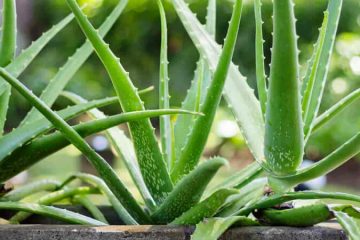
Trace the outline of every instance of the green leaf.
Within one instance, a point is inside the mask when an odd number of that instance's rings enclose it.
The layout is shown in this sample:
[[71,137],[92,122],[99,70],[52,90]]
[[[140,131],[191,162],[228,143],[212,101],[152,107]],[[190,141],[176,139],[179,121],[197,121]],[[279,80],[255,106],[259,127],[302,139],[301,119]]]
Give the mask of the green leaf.
[[[328,11],[328,19],[326,27],[326,33],[325,33],[323,46],[321,48],[321,40],[318,44],[320,53],[315,52],[314,54],[321,54],[319,57],[319,61],[314,61],[311,66],[314,77],[312,73],[309,77],[313,77],[314,79],[310,81],[305,79],[305,82],[307,82],[307,91],[310,95],[306,110],[304,117],[304,127],[305,139],[307,140],[311,132],[313,126],[313,122],[318,113],[322,97],[330,63],[331,56],[336,36],[343,0],[329,0]],[[313,84],[310,82],[313,81]]]
[[[146,205],[151,211],[154,211],[156,207],[156,204],[153,199],[143,180],[140,169],[138,165],[133,145],[131,141],[120,128],[112,128],[105,131],[106,135],[110,142],[115,155],[119,156],[124,162],[134,182],[143,198]],[[68,92],[64,92],[63,95],[72,101],[77,104],[85,103],[88,101],[73,93]],[[108,117],[104,113],[97,109],[92,109],[88,113],[91,117],[95,119],[105,119]]]
[[44,206],[36,204],[23,203],[17,202],[0,202],[0,209],[7,210],[24,211],[60,220],[67,223],[84,225],[101,226],[106,225],[106,224],[97,220],[87,217],[83,215],[66,210],[48,206]]
[[[98,193],[98,190],[96,189],[91,188],[87,187],[79,187],[77,188],[68,188],[47,194],[41,197],[37,202],[37,204],[45,206],[51,205],[58,202],[76,195],[79,194],[91,194]],[[11,217],[9,221],[12,223],[16,223],[17,224],[25,220],[32,215],[30,212],[18,212],[18,213]]]
[[283,203],[288,202],[294,200],[300,200],[321,199],[344,200],[360,203],[360,196],[355,195],[351,194],[332,192],[310,191],[304,191],[302,192],[291,192],[279,194],[275,194],[271,196],[262,199],[250,205],[243,208],[235,214],[238,215],[242,215],[247,216],[255,210],[263,209],[267,209]]
[[[5,84],[1,87],[3,87],[3,93],[0,94],[0,137],[3,133],[7,115],[8,108],[9,106],[9,102],[11,94],[11,87],[6,84]],[[2,81],[1,79],[0,81]]]
[[47,44],[62,30],[74,19],[73,13],[62,20],[51,28],[35,41],[27,48],[21,52],[19,56],[18,56],[6,67],[7,71],[11,73],[13,76],[18,77],[30,64],[34,59]]
[[360,98],[360,89],[357,89],[347,96],[342,99],[337,103],[318,117],[315,119],[313,127],[312,132],[313,133],[330,121],[345,109]]
[[5,67],[14,59],[16,50],[16,45],[17,25],[16,4],[16,0],[4,0],[3,5],[2,32],[1,36],[0,55],[0,67]]
[[240,189],[238,190],[240,191],[237,195],[233,196],[227,205],[227,206],[222,209],[217,215],[219,217],[227,217],[232,216],[245,206],[253,203],[257,201],[263,197],[265,192],[266,192],[267,180],[266,178],[261,178],[253,181],[244,186]]
[[204,221],[196,226],[196,229],[194,233],[191,238],[191,240],[215,240],[219,239],[222,234],[229,228],[233,225],[242,226],[258,226],[259,224],[255,221],[249,218],[241,216],[233,216],[235,217],[219,218],[212,218]]
[[[204,102],[205,98],[207,94],[209,85],[212,79],[212,74],[210,70],[209,66],[203,58],[203,56],[200,56],[195,73],[195,75],[190,87],[184,100],[181,107],[182,109],[200,111],[200,107]],[[175,156],[180,156],[183,149],[186,143],[187,138],[191,131],[195,122],[196,116],[190,116],[180,115],[176,120],[174,127],[175,145]],[[216,28],[216,0],[209,0],[208,3],[206,20],[206,30],[211,36],[213,40],[215,40]],[[174,169],[172,165],[171,170]]]
[[59,188],[61,184],[60,182],[52,180],[39,180],[41,181],[34,182],[15,189],[11,191],[4,196],[3,196],[1,200],[10,201],[19,201],[31,195],[44,191],[53,191]]
[[272,61],[270,71],[270,76],[266,115],[265,148],[265,156],[272,175],[284,175],[294,173],[300,165],[302,161],[304,146],[301,107],[300,99],[301,99],[299,87],[299,70],[297,40],[293,0],[274,0],[274,29],[273,40]]
[[316,203],[318,204],[313,204],[299,207],[295,208],[279,210],[280,209],[269,209],[261,210],[255,214],[256,216],[262,224],[274,226],[280,226],[303,227],[309,227],[315,225],[319,223],[328,221],[334,217],[332,213],[326,204],[320,203]]
[[[225,86],[225,98],[229,104],[233,111],[237,121],[251,151],[256,160],[263,165],[265,160],[264,155],[264,123],[260,105],[254,94],[252,89],[248,85],[245,78],[240,73],[235,65],[231,64]],[[214,71],[218,63],[221,52],[221,47],[214,41],[212,36],[208,33],[183,0],[172,0],[173,5],[179,17],[196,47],[205,60],[209,65],[211,70]]]
[[[159,108],[162,109],[169,108],[170,106],[169,84],[168,65],[168,53],[167,55],[168,47],[168,36],[166,14],[161,0],[157,0],[161,21],[161,44],[160,63],[159,92],[160,90],[159,103]],[[169,170],[175,156],[173,151],[174,149],[173,142],[173,133],[171,121],[170,116],[161,116],[160,119],[160,137],[163,155],[166,162]]]
[[230,197],[239,192],[238,190],[232,189],[220,189],[204,200],[185,212],[179,217],[174,220],[170,225],[193,225],[198,223],[202,221],[206,218],[213,217],[218,211],[220,209],[225,206]]
[[202,117],[198,117],[195,121],[193,128],[188,138],[179,158],[176,163],[171,174],[172,179],[176,183],[185,175],[195,168],[199,161],[204,150],[217,109],[221,99],[224,86],[235,48],[241,18],[242,8],[242,0],[237,0],[234,5],[234,8],[223,50],[212,81],[210,85],[204,102],[201,108],[201,112],[207,116]]
[[91,199],[90,199],[85,195],[78,195],[73,197],[73,201],[75,204],[79,204],[81,205],[90,212],[93,217],[99,221],[103,222],[107,224],[108,224],[108,222],[103,214],[97,206],[93,203]]
[[[90,42],[86,41],[72,56],[68,58],[67,62],[62,66],[47,86],[42,93],[40,98],[49,106],[52,106],[55,101],[61,93],[65,87],[75,74],[86,61],[93,52],[94,50]],[[104,37],[108,33],[119,17],[122,13],[128,2],[128,0],[121,0],[117,5],[109,16],[104,23],[100,27],[98,32],[100,36]],[[30,122],[37,118],[41,115],[36,109],[32,109],[25,118],[22,122],[22,124]]]
[[[36,163],[42,159],[69,145],[70,141],[65,138],[62,133],[57,132],[41,138],[37,139],[30,143],[18,148],[11,154],[0,161],[0,181],[7,180]],[[121,114],[90,122],[84,123],[74,127],[75,130],[83,137],[85,137],[105,130],[129,121],[136,121],[139,119],[151,117],[156,117],[162,114],[175,114],[188,112],[180,110],[152,110],[148,111],[132,112],[129,113]]]
[[[138,120],[140,121],[130,123],[129,127],[133,140],[134,145],[137,155],[140,168],[145,182],[156,203],[161,203],[172,190],[173,186],[164,160],[161,152],[152,126],[149,120]],[[125,71],[118,58],[112,52],[109,47],[93,27],[86,17],[82,12],[74,0],[66,0],[69,6],[73,12],[80,26],[87,37],[92,44],[94,48],[110,76],[121,105],[124,112],[140,111],[145,109],[136,89],[130,79],[129,74]]]
[[211,192],[224,188],[233,188],[240,189],[246,185],[251,182],[256,178],[264,172],[257,162],[251,164],[247,167],[241,170],[236,172],[236,173],[229,177],[228,177],[223,181],[210,190],[208,191]]
[[[12,153],[12,152],[37,136],[41,135],[47,131],[52,129],[53,125],[46,119],[42,118],[26,125],[20,127],[14,130],[10,133],[0,138],[0,146],[1,144],[0,153],[0,161]],[[107,98],[105,99],[97,100],[89,102],[90,103],[76,105],[60,111],[57,114],[62,118],[66,120],[70,119],[92,108],[100,107],[108,105],[117,102],[116,98]]]
[[225,159],[219,158],[215,158],[206,161],[200,165],[180,181],[158,209],[152,216],[155,222],[158,223],[164,224],[172,221],[183,213],[188,210],[200,201],[201,197],[205,190],[207,186],[219,169],[221,167],[227,163]]
[[138,225],[137,221],[132,217],[113,193],[103,180],[95,176],[88,174],[77,173],[69,178],[67,181],[65,181],[64,185],[76,179],[80,179],[80,180],[92,185],[100,190],[108,199],[110,203],[118,215],[121,220],[126,224],[131,225]]
[[360,239],[360,221],[359,212],[353,208],[352,207],[353,212],[354,210],[357,212],[357,216],[354,216],[354,214],[349,213],[345,211],[334,211],[334,213],[338,221],[342,226],[346,232],[350,240],[355,240]]
[[136,201],[121,181],[108,163],[88,145],[86,141],[70,126],[58,115],[54,112],[43,102],[24,86],[20,81],[13,77],[4,69],[0,67],[0,76],[16,89],[26,100],[40,111],[68,140],[84,154],[116,196],[128,210],[135,219],[143,223],[149,221],[149,217],[137,203]]
[[306,168],[299,170],[296,174],[280,177],[270,177],[270,185],[274,188],[279,188],[280,191],[284,190],[288,190],[293,187],[299,184],[325,175],[342,165],[360,152],[360,132],[353,137],[341,146],[326,157],[319,161]]
[[256,48],[256,72],[258,92],[262,111],[264,116],[266,111],[267,93],[266,79],[265,68],[264,59],[265,61],[264,52],[264,45],[263,47],[264,42],[262,28],[263,21],[262,18],[261,7],[262,5],[261,0],[255,0],[254,3],[255,16],[256,26],[256,38],[255,42]]

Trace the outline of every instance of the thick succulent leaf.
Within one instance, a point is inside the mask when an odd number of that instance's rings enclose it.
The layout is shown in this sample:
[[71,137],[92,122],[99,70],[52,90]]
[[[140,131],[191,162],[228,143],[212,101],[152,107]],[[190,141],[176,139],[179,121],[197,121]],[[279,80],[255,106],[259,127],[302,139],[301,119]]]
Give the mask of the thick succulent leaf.
[[[47,120],[43,118],[38,120],[34,122],[20,127],[14,130],[10,133],[0,138],[0,146],[1,144],[0,153],[0,161],[12,153],[15,149],[22,147],[26,143],[38,136],[53,128],[53,125]],[[70,119],[82,113],[87,111],[92,108],[101,107],[118,102],[116,98],[107,98],[105,99],[92,101],[88,103],[76,105],[60,111],[57,114],[62,118],[66,120]]]
[[[141,171],[145,182],[156,203],[161,203],[172,190],[173,186],[164,160],[161,152],[152,126],[149,120],[138,120],[140,121],[130,123],[129,126]],[[92,44],[94,48],[105,67],[112,81],[120,102],[122,108],[124,112],[139,111],[144,110],[143,104],[131,80],[129,75],[124,69],[119,60],[113,53],[105,42],[96,31],[83,13],[82,13],[75,0],[67,0],[68,5],[74,13],[77,20],[84,33]]]
[[334,208],[332,209],[338,221],[346,232],[350,240],[355,240],[360,239],[360,212],[356,209],[350,206],[346,207],[348,208],[338,209]]
[[0,50],[0,67],[5,67],[14,59],[16,50],[17,23],[16,4],[16,0],[3,0],[2,23],[1,41]]
[[172,221],[176,218],[199,202],[207,186],[219,169],[221,167],[227,163],[225,159],[219,158],[215,158],[206,161],[201,164],[190,173],[186,176],[176,185],[174,189],[165,200],[159,207],[157,211],[152,215],[153,220],[157,223],[165,224]]
[[[17,26],[16,19],[16,4],[15,0],[4,0],[3,3],[2,21],[3,27],[2,25],[0,52],[0,67],[7,66],[13,59],[15,57],[16,45]],[[11,87],[0,79],[1,88],[4,92],[0,96],[0,135],[2,135],[6,119],[11,91]]]
[[312,132],[313,133],[324,125],[330,121],[349,106],[360,98],[360,89],[357,89],[347,96],[342,99],[337,103],[318,117],[315,119],[313,127]]
[[[44,158],[71,144],[62,133],[56,132],[58,133],[51,134],[35,140],[30,143],[18,148],[11,154],[0,161],[0,182],[5,181],[38,162]],[[117,115],[94,121],[81,124],[73,128],[83,137],[85,137],[108,129],[129,121],[136,121],[140,119],[152,117],[157,117],[162,114],[172,114],[185,113],[185,111],[179,110],[152,110],[148,111],[132,112]]]
[[[146,186],[141,174],[136,157],[135,152],[133,145],[131,141],[120,128],[109,128],[105,133],[112,146],[115,155],[121,158],[124,162],[134,182],[143,198],[146,205],[151,211],[155,210],[156,205],[149,191]],[[88,101],[73,93],[68,92],[64,92],[63,95],[72,101],[77,104],[85,103]],[[97,109],[92,109],[88,113],[91,117],[95,119],[105,119],[108,117],[104,113]]]
[[254,3],[255,16],[256,26],[256,38],[255,42],[256,48],[256,69],[257,85],[258,93],[262,111],[265,117],[266,108],[267,96],[267,94],[266,78],[264,59],[265,61],[264,52],[264,47],[263,45],[264,43],[262,27],[263,22],[262,18],[261,7],[262,5],[261,0],[255,0]]
[[[47,194],[41,197],[36,203],[37,204],[45,206],[48,206],[61,201],[65,199],[70,198],[78,194],[90,194],[99,193],[97,189],[92,188],[88,187],[79,187],[77,188],[68,188]],[[32,215],[31,213],[27,212],[18,212],[18,213],[11,217],[9,221],[10,223],[14,223],[16,224],[20,223],[25,220]]]
[[[245,139],[256,160],[261,163],[265,162],[264,154],[264,132],[265,132],[261,109],[259,102],[256,98],[252,89],[248,85],[245,78],[241,74],[235,65],[231,64],[225,85],[225,98],[232,109]],[[205,29],[183,0],[172,0],[175,9],[183,24],[196,47],[205,60],[209,65],[211,70],[214,71],[218,63],[221,51],[221,47],[213,40],[213,38]]]
[[281,177],[270,177],[270,185],[274,188],[279,188],[276,190],[282,191],[286,191],[299,184],[325,175],[334,170],[348,161],[353,157],[357,155],[360,151],[360,132],[353,137],[337,149],[327,156],[321,160],[315,163],[310,166],[299,171],[295,174]]
[[247,216],[255,210],[263,209],[267,209],[283,203],[288,202],[294,200],[302,200],[321,199],[344,200],[353,202],[360,203],[360,196],[344,193],[331,192],[311,191],[304,191],[302,192],[291,192],[279,194],[275,194],[271,196],[262,199],[250,205],[245,207],[238,211],[236,215],[242,215]]
[[333,218],[334,216],[327,205],[323,203],[314,203],[316,204],[307,205],[299,207],[288,209],[278,210],[280,209],[269,209],[261,210],[255,213],[255,215],[259,220],[262,224],[274,226],[280,226],[303,227],[309,227],[315,225],[319,223],[325,222]]
[[73,202],[82,206],[97,220],[102,222],[108,224],[108,222],[104,215],[100,210],[92,201],[87,195],[78,195],[73,197],[72,202]]
[[83,215],[66,210],[48,206],[44,206],[36,204],[23,203],[17,202],[0,202],[0,209],[5,210],[24,211],[60,220],[67,223],[76,224],[86,225],[99,226],[106,225],[106,224],[97,220],[87,217]]
[[[165,109],[170,107],[169,83],[168,64],[168,53],[167,55],[168,47],[168,36],[166,14],[161,0],[157,0],[161,21],[161,43],[160,62],[159,93],[160,91],[159,102],[159,109]],[[160,137],[163,155],[165,161],[167,164],[169,170],[171,165],[174,161],[174,151],[173,130],[171,122],[170,116],[160,116]]]
[[204,221],[196,226],[196,229],[194,233],[191,238],[191,240],[215,240],[219,239],[222,234],[233,225],[242,226],[257,226],[260,224],[259,223],[250,218],[245,217],[241,216],[233,216],[235,217],[219,218],[212,218]]
[[217,190],[224,188],[233,188],[240,189],[252,181],[263,173],[263,171],[259,164],[255,162],[255,163],[251,164],[245,168],[237,172],[224,180],[213,188],[207,191],[211,193]]
[[88,174],[77,173],[69,178],[65,183],[66,184],[67,184],[71,181],[76,179],[80,179],[82,181],[92,185],[97,188],[99,188],[102,193],[107,197],[110,203],[118,215],[121,220],[125,223],[129,225],[136,225],[138,224],[136,220],[131,216],[121,203],[112,192],[108,186],[107,186],[103,180],[95,176]]
[[184,213],[179,217],[174,220],[170,225],[193,225],[197,224],[207,218],[213,217],[218,211],[220,209],[225,206],[231,196],[240,192],[234,189],[220,189],[207,198],[196,205]]
[[[315,74],[313,84],[309,84],[311,80],[304,82],[308,82],[307,87],[307,91],[311,93],[307,109],[304,116],[304,131],[306,140],[307,140],[311,132],[314,120],[318,113],[322,97],[330,63],[331,56],[335,40],[342,7],[343,0],[330,0],[328,7],[328,18],[326,28],[326,33],[324,37],[324,41],[323,46],[321,49],[321,54],[318,62],[314,60],[314,65],[309,65],[313,70]],[[313,54],[317,54],[316,52]]]
[[54,191],[60,187],[61,183],[57,181],[53,180],[39,180],[41,181],[34,182],[15,189],[3,196],[1,200],[10,201],[19,201],[31,195],[44,191]]
[[49,42],[62,30],[73,20],[74,16],[71,14],[62,20],[51,28],[35,41],[27,48],[20,53],[20,55],[15,58],[6,68],[13,76],[18,77],[30,64],[34,59]]
[[[184,100],[181,107],[183,109],[199,111],[200,109],[200,105],[202,105],[205,99],[208,89],[210,83],[212,79],[212,74],[208,65],[201,55],[200,57],[195,71],[195,75],[190,87]],[[191,131],[194,124],[195,116],[188,116],[182,115],[177,118],[174,126],[175,146],[175,156],[180,156],[186,142],[187,137]],[[206,28],[207,32],[211,35],[215,42],[216,26],[216,0],[209,0],[208,4],[206,20]]]
[[266,190],[267,183],[267,179],[265,178],[260,178],[262,179],[257,179],[251,182],[240,189],[238,194],[231,197],[227,206],[222,209],[217,215],[219,217],[227,217],[235,215],[238,211],[244,207],[253,203],[259,200],[263,197]]
[[265,157],[272,174],[279,175],[283,175],[295,172],[302,162],[304,146],[303,138],[303,128],[301,108],[301,101],[299,81],[299,66],[295,17],[293,0],[274,0],[274,32],[273,37],[272,60],[270,71],[269,89],[268,96],[266,114],[265,149]]
[[17,79],[13,77],[4,69],[0,67],[0,76],[5,80],[25,98],[31,104],[39,110],[68,140],[84,154],[116,196],[122,203],[135,219],[143,223],[149,221],[148,215],[142,209],[128,190],[118,177],[115,172],[107,162],[89,146],[87,142],[70,126],[58,115],[54,112],[43,102],[30,91]]
[[[3,134],[4,130],[5,123],[6,121],[8,108],[9,106],[9,102],[11,94],[11,88],[9,85],[5,84],[1,87],[3,87],[3,93],[0,94],[0,136]],[[1,78],[0,81],[2,81]]]
[[[90,42],[86,41],[67,61],[59,70],[47,86],[42,93],[40,97],[48,106],[52,106],[55,101],[72,78],[75,74],[86,61],[93,52],[94,50]],[[110,30],[123,11],[127,4],[129,0],[121,0],[109,16],[105,21],[100,27],[98,32],[101,37],[104,37]],[[41,115],[36,109],[32,109],[22,122],[22,124],[30,122],[36,119]]]
[[213,79],[210,85],[204,102],[200,109],[206,116],[200,117],[196,119],[191,132],[186,141],[184,148],[171,173],[171,177],[176,184],[182,177],[194,169],[199,162],[206,144],[211,127],[215,117],[216,111],[221,100],[222,94],[230,65],[232,60],[238,34],[242,11],[242,0],[237,0],[234,5],[233,12],[223,50],[220,57],[219,62],[216,68]]

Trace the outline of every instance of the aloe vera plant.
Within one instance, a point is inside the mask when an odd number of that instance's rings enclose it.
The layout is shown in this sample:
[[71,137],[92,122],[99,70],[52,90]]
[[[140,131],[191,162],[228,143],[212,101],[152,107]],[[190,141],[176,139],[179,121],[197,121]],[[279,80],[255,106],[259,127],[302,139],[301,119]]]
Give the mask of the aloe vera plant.
[[[316,45],[305,76],[301,82],[293,0],[273,0],[274,19],[273,47],[269,78],[265,72],[261,4],[261,0],[254,0],[256,24],[256,72],[259,100],[242,75],[232,62],[242,13],[242,0],[235,0],[226,38],[222,47],[215,41],[216,11],[216,0],[208,0],[207,23],[204,27],[183,0],[170,0],[200,55],[193,82],[182,105],[182,110],[171,110],[167,49],[168,41],[166,14],[162,0],[156,0],[159,11],[162,34],[159,69],[159,110],[145,110],[140,94],[117,56],[113,53],[103,37],[127,4],[127,0],[121,0],[99,30],[95,29],[75,0],[66,0],[73,14],[66,18],[13,60],[13,53],[3,54],[8,58],[0,68],[2,101],[1,112],[6,112],[8,95],[6,90],[12,88],[20,93],[34,107],[18,128],[0,138],[0,181],[5,181],[38,161],[70,144],[78,148],[89,160],[98,172],[99,177],[81,173],[74,174],[64,182],[41,181],[9,192],[0,197],[0,208],[20,211],[9,222],[18,223],[34,213],[57,218],[70,223],[97,225],[107,224],[107,219],[86,196],[92,194],[104,194],[124,224],[160,224],[179,225],[198,224],[192,239],[216,239],[228,228],[235,224],[240,226],[281,225],[303,227],[336,218],[352,239],[360,239],[359,230],[360,212],[352,205],[335,206],[323,203],[320,199],[337,200],[360,204],[360,197],[352,194],[319,192],[315,191],[292,192],[296,185],[329,173],[360,152],[360,132],[320,162],[300,170],[306,144],[312,133],[320,128],[360,97],[358,89],[324,113],[318,114],[341,12],[342,0],[328,0],[328,6]],[[215,157],[200,163],[202,155],[216,111],[223,95],[231,108],[256,162],[212,188],[207,187],[219,169],[228,163],[224,158]],[[46,88],[41,96],[37,97],[17,79],[25,68],[55,34],[68,24],[74,17],[88,40],[64,66]],[[108,72],[116,92],[116,97],[89,101],[71,92],[63,92],[64,87],[75,73],[94,50]],[[115,154],[123,160],[142,199],[136,199],[124,184],[121,178],[82,138],[105,130]],[[15,1],[8,0],[4,6],[3,42],[14,42]],[[85,206],[93,214],[93,219],[49,206],[63,199],[67,199]],[[124,113],[108,117],[97,108],[119,102]],[[50,108],[60,95],[70,99],[75,105],[57,112]],[[86,112],[94,120],[71,127],[66,121]],[[151,123],[147,118],[160,116],[160,138],[159,143]],[[33,204],[25,204],[20,201],[35,192],[42,192],[43,196]],[[315,200],[320,201],[299,207],[288,204],[296,200]],[[118,128],[113,128],[122,123],[127,123],[131,134],[131,140]],[[82,187],[74,184],[75,179],[92,186]],[[174,124],[170,118],[170,114],[180,114]],[[266,193],[266,187],[272,190]],[[286,202],[287,209],[282,208]]]

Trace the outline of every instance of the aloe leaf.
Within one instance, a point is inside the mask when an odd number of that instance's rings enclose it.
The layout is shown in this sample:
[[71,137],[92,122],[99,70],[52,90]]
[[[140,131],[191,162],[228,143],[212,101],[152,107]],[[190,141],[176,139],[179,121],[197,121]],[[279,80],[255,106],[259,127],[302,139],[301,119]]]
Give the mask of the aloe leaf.
[[264,47],[263,45],[264,43],[262,27],[263,22],[262,18],[261,7],[262,5],[261,0],[255,0],[254,3],[255,16],[256,26],[256,38],[255,42],[256,48],[256,72],[258,92],[262,111],[264,116],[266,111],[267,93],[266,79],[265,68],[264,59],[265,61],[264,52]]
[[73,13],[62,20],[51,28],[35,41],[27,48],[21,52],[19,56],[18,56],[6,67],[7,71],[11,73],[13,76],[18,77],[29,65],[45,46],[62,30],[74,19]]
[[[59,70],[47,86],[42,93],[40,97],[48,106],[52,106],[57,98],[61,93],[65,87],[75,74],[86,61],[90,56],[94,50],[90,42],[86,41],[67,61]],[[109,32],[111,28],[122,13],[128,2],[128,0],[121,0],[106,20],[101,26],[98,31],[99,35],[103,37]],[[39,117],[41,115],[36,109],[32,109],[25,118],[22,122],[22,124],[28,123]]]
[[[190,87],[184,100],[181,107],[183,109],[191,110],[200,111],[200,105],[204,102],[208,89],[208,87],[212,79],[212,74],[210,70],[209,66],[203,58],[203,56],[200,56],[195,73],[195,75]],[[175,145],[175,156],[180,156],[185,144],[189,134],[191,131],[194,124],[195,116],[190,116],[180,115],[176,120],[174,127]],[[212,37],[215,41],[216,27],[216,0],[209,0],[208,3],[206,21],[206,30]],[[171,169],[174,167],[172,165]]]
[[240,189],[247,184],[252,181],[263,173],[263,171],[257,162],[251,164],[245,168],[228,177],[223,181],[210,190],[208,191],[212,192],[224,188],[233,188]]
[[6,123],[7,114],[9,103],[10,98],[11,94],[11,87],[6,84],[4,84],[3,87],[3,93],[0,94],[0,137],[3,133],[4,131],[5,121]]
[[170,225],[193,225],[198,223],[202,221],[206,218],[212,217],[217,213],[220,208],[224,207],[230,197],[238,193],[238,190],[232,189],[220,189],[207,198],[196,205],[187,211],[183,213],[180,217],[176,218]]
[[127,224],[132,225],[138,225],[137,221],[134,219],[124,207],[114,194],[110,189],[105,183],[103,180],[95,176],[88,174],[77,173],[69,178],[64,184],[68,184],[71,181],[78,179],[94,186],[95,187],[99,188],[102,193],[106,196],[116,212],[122,221]]
[[[11,154],[0,161],[0,181],[6,180],[14,176],[53,153],[71,144],[61,133],[55,133],[50,135],[37,139],[30,143],[18,148]],[[144,111],[121,114],[90,122],[84,123],[74,127],[75,130],[83,137],[85,137],[100,132],[129,121],[136,121],[139,119],[151,117],[156,117],[162,114],[170,114],[187,113],[186,111],[178,110],[155,110],[151,111]]]
[[[76,188],[68,188],[56,191],[46,195],[42,196],[37,202],[37,204],[45,206],[52,205],[52,204],[63,200],[69,198],[78,194],[91,194],[98,193],[98,191],[99,190],[88,187],[80,187]],[[18,212],[18,213],[11,217],[9,221],[12,223],[19,223],[23,221],[32,215],[31,213],[27,212]]]
[[[131,141],[120,128],[112,128],[107,130],[106,131],[106,135],[110,142],[115,155],[119,156],[124,162],[134,182],[143,198],[146,205],[151,211],[155,211],[156,205],[149,191],[146,186],[141,174],[137,161],[134,148]],[[81,97],[73,93],[68,92],[64,92],[63,95],[72,101],[77,104],[88,102]],[[97,109],[93,109],[88,112],[89,115],[95,119],[106,119],[107,117],[104,113]]]
[[102,226],[106,224],[97,220],[87,217],[83,215],[66,210],[48,206],[44,206],[36,204],[25,203],[15,202],[0,202],[0,209],[6,210],[23,211],[29,212],[31,213],[49,217],[73,224],[89,225],[96,226]]
[[24,86],[20,81],[13,77],[4,69],[0,67],[0,76],[16,89],[26,100],[40,111],[67,139],[85,155],[109,187],[131,214],[136,219],[142,222],[146,222],[149,221],[149,217],[138,204],[131,194],[121,181],[108,163],[88,145],[86,141],[70,126],[58,115],[54,112],[43,102]]
[[250,205],[261,199],[266,191],[267,182],[267,178],[261,178],[253,181],[246,185],[240,189],[239,188],[239,193],[236,195],[232,196],[228,203],[216,216],[219,217],[227,217],[235,215],[239,210],[248,205]]
[[327,13],[328,11],[328,19],[326,27],[326,33],[325,33],[323,46],[320,48],[321,44],[319,44],[319,52],[321,49],[321,54],[319,57],[319,61],[314,61],[314,66],[308,66],[312,68],[315,75],[313,81],[313,85],[309,79],[307,86],[307,92],[311,93],[304,117],[304,127],[305,139],[307,140],[311,132],[314,120],[318,113],[322,97],[330,63],[331,56],[336,36],[343,0],[330,0],[329,3]]
[[242,226],[257,226],[260,224],[259,223],[249,218],[241,216],[233,216],[235,217],[219,218],[212,218],[205,221],[197,225],[194,233],[191,237],[191,240],[215,240],[219,239],[222,234],[233,225]]
[[[138,120],[140,121],[130,123],[129,127],[133,140],[138,159],[139,165],[145,182],[156,203],[161,203],[172,190],[173,186],[164,160],[161,152],[152,126],[149,120]],[[145,109],[136,89],[130,79],[129,75],[124,69],[119,60],[113,53],[105,42],[96,31],[83,13],[82,13],[75,0],[66,0],[69,6],[73,12],[80,26],[87,37],[92,44],[99,57],[107,70],[113,83],[115,90],[119,98],[120,103],[124,112],[140,111]]]
[[313,133],[330,121],[345,109],[360,98],[360,89],[357,89],[347,96],[342,99],[337,103],[318,117],[315,119],[313,127],[312,132]]
[[0,50],[0,66],[2,67],[6,66],[14,59],[16,50],[16,43],[17,27],[16,0],[3,0],[3,12],[1,41]]
[[221,167],[227,163],[227,161],[221,158],[214,158],[207,161],[201,164],[186,176],[176,185],[174,189],[165,200],[159,207],[157,211],[152,215],[152,217],[156,223],[167,223],[172,221],[183,213],[188,210],[200,201],[201,197],[210,181]]
[[283,175],[295,172],[300,165],[302,161],[304,145],[303,140],[303,132],[299,85],[299,69],[296,28],[295,24],[294,5],[292,0],[274,0],[274,33],[271,69],[270,70],[270,78],[266,116],[265,147],[265,154],[267,162],[272,174],[279,175]]
[[317,73],[321,58],[321,54],[324,47],[326,33],[328,21],[329,21],[329,13],[327,10],[324,14],[324,18],[320,32],[318,42],[316,43],[314,53],[308,67],[307,72],[303,81],[304,86],[306,83],[306,87],[302,87],[305,89],[302,95],[303,95],[302,104],[302,109],[304,118],[306,118],[309,110],[312,91],[314,87],[315,82],[315,78]]
[[[235,65],[231,64],[225,85],[225,98],[232,109],[240,128],[255,159],[264,167],[265,158],[264,157],[264,122],[262,116],[261,108],[259,102],[256,98],[252,89],[248,85],[245,78],[240,73]],[[205,61],[209,64],[211,71],[214,71],[218,63],[221,52],[221,47],[214,41],[212,36],[208,33],[183,0],[172,0],[173,5],[179,17],[199,52],[203,56]]]
[[277,187],[284,190],[287,190],[299,184],[325,175],[342,165],[360,152],[360,132],[353,137],[333,152],[323,159],[315,163],[308,167],[303,169],[292,175],[285,176],[281,177],[270,177],[270,183],[273,182],[272,187]]
[[317,203],[309,205],[288,209],[279,210],[281,209],[266,209],[255,213],[256,216],[262,224],[274,226],[279,226],[302,227],[309,227],[318,224],[318,223],[325,222],[335,217],[327,205],[322,203]]
[[355,240],[360,238],[360,217],[358,216],[353,216],[353,215],[343,211],[334,211],[334,213],[338,221],[342,226],[351,240]]
[[[0,51],[0,67],[3,67],[7,65],[12,61],[15,56],[16,48],[16,36],[17,32],[16,13],[16,4],[15,0],[3,0],[3,17],[2,22],[3,24],[2,29]],[[2,135],[6,119],[11,91],[11,87],[7,84],[0,80],[1,90],[2,88],[4,92],[0,95],[0,135]]]
[[97,220],[105,223],[108,224],[108,222],[105,217],[104,215],[96,205],[85,195],[78,195],[73,197],[73,202],[81,205],[88,210],[93,217]]
[[[161,21],[161,42],[160,63],[159,92],[160,90],[159,103],[159,108],[162,109],[169,108],[170,106],[169,84],[168,63],[168,53],[167,55],[168,47],[168,36],[166,14],[161,0],[157,0]],[[172,130],[172,126],[170,116],[161,116],[160,119],[160,129],[161,143],[164,159],[169,169],[174,157],[175,157],[173,150],[174,150],[172,137],[173,135]]]
[[61,183],[57,181],[53,180],[39,180],[41,181],[34,182],[18,188],[14,190],[11,191],[4,196],[3,196],[1,200],[10,201],[19,201],[31,195],[44,191],[54,191],[60,187]]
[[350,201],[360,203],[360,196],[355,195],[351,194],[332,192],[308,191],[304,191],[302,192],[291,192],[279,194],[275,194],[266,198],[260,200],[255,203],[243,208],[239,211],[238,211],[236,215],[242,215],[246,216],[255,210],[263,209],[267,209],[283,203],[288,202],[294,200],[299,200],[322,199],[343,200]]
[[[10,133],[0,138],[0,145],[2,146],[0,149],[0,161],[6,157],[10,154],[16,149],[22,146],[27,142],[53,128],[52,123],[45,119],[40,119],[34,122],[20,127],[14,130]],[[117,102],[116,98],[105,98],[107,99],[97,100],[84,104],[76,105],[60,111],[57,114],[62,118],[66,120],[70,119],[92,108],[105,106],[109,104],[112,104]]]
[[172,171],[171,176],[174,182],[178,182],[181,178],[195,168],[199,161],[206,144],[208,137],[215,115],[216,111],[221,99],[223,90],[235,47],[241,18],[242,8],[242,0],[237,0],[234,5],[234,8],[225,42],[223,51],[222,53],[212,81],[209,87],[207,95],[201,108],[201,110],[206,116],[202,117],[198,117],[195,121],[192,131],[188,137],[184,148]]

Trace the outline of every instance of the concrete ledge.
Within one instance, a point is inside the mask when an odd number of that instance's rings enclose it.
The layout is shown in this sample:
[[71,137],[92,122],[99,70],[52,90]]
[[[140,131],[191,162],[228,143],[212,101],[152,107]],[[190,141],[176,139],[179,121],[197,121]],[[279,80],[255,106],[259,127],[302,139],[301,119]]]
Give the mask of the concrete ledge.
[[[0,225],[0,240],[103,240],[185,240],[189,240],[193,231],[192,227],[145,226],[116,226],[96,227],[57,225]],[[315,227],[307,228],[273,227],[248,227],[231,229],[222,236],[221,240],[345,240],[347,239],[344,233],[336,223],[327,223]]]

